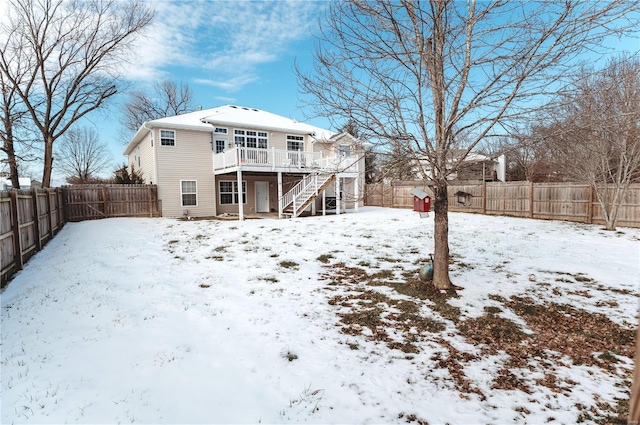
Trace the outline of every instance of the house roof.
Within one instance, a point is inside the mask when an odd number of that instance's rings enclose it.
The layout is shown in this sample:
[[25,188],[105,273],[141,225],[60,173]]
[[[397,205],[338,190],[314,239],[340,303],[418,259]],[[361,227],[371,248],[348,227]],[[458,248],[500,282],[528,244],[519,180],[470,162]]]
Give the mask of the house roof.
[[333,132],[288,118],[258,109],[231,105],[225,105],[212,108],[174,116],[149,121],[143,124],[131,140],[124,151],[124,155],[129,154],[149,129],[162,127],[166,128],[196,130],[213,132],[214,126],[244,128],[250,128],[262,130],[280,131],[297,134],[309,134],[319,141],[328,141],[335,134]]
[[[20,187],[30,187],[31,185],[31,178],[27,177],[19,177],[19,183]],[[7,179],[4,178],[0,179],[0,186],[7,187],[11,187],[12,183],[10,179],[6,178]]]

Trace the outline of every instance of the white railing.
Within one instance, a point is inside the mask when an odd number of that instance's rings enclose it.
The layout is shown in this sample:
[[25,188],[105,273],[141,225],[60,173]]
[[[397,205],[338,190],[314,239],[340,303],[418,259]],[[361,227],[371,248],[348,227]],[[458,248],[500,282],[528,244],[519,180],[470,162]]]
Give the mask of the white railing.
[[310,180],[309,184],[293,197],[292,205],[293,213],[293,217],[297,217],[298,214],[301,213],[303,208],[308,201],[318,195],[320,190],[325,183],[332,178],[334,174],[323,173],[321,174],[312,174],[316,177]]
[[259,166],[275,168],[295,168],[299,169],[308,168],[320,168],[322,160],[322,152],[312,152],[280,150],[273,148],[267,149],[236,147],[214,155],[214,170],[218,170],[241,165]]
[[300,181],[290,190],[281,197],[279,201],[280,203],[280,211],[282,211],[286,208],[293,203],[294,198],[298,195],[317,178],[317,174],[308,174]]
[[331,157],[322,158],[319,162],[319,168],[324,171],[337,173],[348,172],[359,172],[358,161],[359,157],[353,156],[335,156]]

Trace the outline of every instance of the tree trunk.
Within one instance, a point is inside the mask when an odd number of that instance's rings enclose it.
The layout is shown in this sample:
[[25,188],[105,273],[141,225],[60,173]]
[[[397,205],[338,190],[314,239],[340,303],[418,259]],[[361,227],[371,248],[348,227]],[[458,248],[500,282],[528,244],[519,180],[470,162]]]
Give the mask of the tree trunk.
[[51,136],[47,136],[45,139],[44,164],[42,184],[42,188],[47,188],[51,187],[52,161],[53,163],[53,140]]
[[7,161],[9,165],[10,177],[11,183],[13,188],[18,189],[20,188],[19,178],[18,163],[15,154],[12,131],[8,127],[5,141],[3,150],[7,156]]
[[434,227],[434,270],[433,283],[435,288],[440,289],[448,289],[452,286],[449,275],[449,258],[448,227],[448,198],[446,181],[436,181],[434,188],[434,210],[435,214]]

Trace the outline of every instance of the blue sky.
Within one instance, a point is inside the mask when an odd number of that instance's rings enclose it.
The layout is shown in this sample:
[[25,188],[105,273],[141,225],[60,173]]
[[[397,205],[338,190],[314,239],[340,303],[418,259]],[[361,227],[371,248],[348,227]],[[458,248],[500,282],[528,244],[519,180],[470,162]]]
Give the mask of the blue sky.
[[[291,1],[258,2],[252,1],[150,1],[157,13],[155,23],[139,41],[125,72],[131,88],[149,89],[157,80],[168,78],[188,84],[195,94],[194,104],[204,109],[225,104],[248,106],[304,121],[320,127],[329,128],[328,122],[323,119],[308,119],[310,112],[302,109],[294,67],[296,61],[305,69],[311,69],[314,44],[313,33],[317,33],[318,23],[328,2]],[[123,145],[117,141],[120,126],[118,122],[120,107],[125,99],[124,93],[112,101],[109,110],[97,113],[89,118],[89,125],[95,125],[99,131],[101,140],[108,143],[114,158],[114,164],[124,163]]]
[[[234,104],[262,109],[270,112],[308,122],[319,127],[331,128],[327,120],[309,118],[313,111],[302,109],[294,65],[296,60],[303,70],[311,70],[315,41],[313,34],[318,34],[318,24],[324,10],[330,3],[326,1],[284,0],[261,2],[245,0],[227,1],[184,1],[148,0],[157,13],[155,23],[138,42],[129,64],[125,65],[125,74],[132,88],[150,88],[154,82],[167,77],[187,84],[194,90],[196,107],[208,108],[224,104]],[[119,127],[118,118],[124,96],[118,96],[111,104],[109,110],[96,113],[88,119],[99,131],[101,140],[109,144],[116,165],[126,161],[122,154],[124,146],[117,142]],[[619,40],[610,38],[611,54],[640,51],[638,39]]]

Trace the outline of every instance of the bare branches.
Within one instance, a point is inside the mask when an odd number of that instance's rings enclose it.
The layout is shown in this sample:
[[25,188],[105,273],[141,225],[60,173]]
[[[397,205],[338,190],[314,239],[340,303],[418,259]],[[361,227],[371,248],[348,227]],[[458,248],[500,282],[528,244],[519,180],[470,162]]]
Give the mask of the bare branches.
[[138,130],[143,123],[155,119],[182,114],[193,110],[193,92],[189,86],[181,82],[179,85],[174,81],[166,79],[154,84],[153,91],[149,93],[142,90],[135,90],[130,93],[128,101],[124,104],[124,111],[120,121],[124,128],[129,131],[134,132]]
[[44,163],[43,186],[50,186],[53,143],[81,118],[101,107],[118,92],[118,88],[121,84],[120,65],[126,59],[136,35],[149,26],[154,14],[145,4],[137,2],[120,2],[113,0],[9,0],[9,20],[1,28],[3,44],[0,48],[0,71],[8,84],[14,86],[32,121],[41,134],[44,145]]
[[97,177],[99,173],[104,171],[111,166],[112,159],[105,143],[100,141],[97,131],[93,128],[89,127],[81,127],[77,129],[71,129],[62,136],[59,146],[56,151],[59,167],[67,179],[77,183],[88,182]]
[[591,68],[585,68],[570,94],[563,96],[562,101],[555,111],[551,124],[543,129],[547,147],[551,149],[556,159],[568,176],[577,181],[584,181],[592,186],[600,202],[608,229],[614,229],[619,205],[629,184],[640,177],[640,59],[623,57],[610,61],[604,69],[595,71]]
[[581,54],[602,52],[601,41],[610,34],[624,35],[638,30],[632,14],[640,11],[639,3],[619,1],[600,2],[564,1],[476,1],[434,0],[421,2],[382,0],[333,2],[324,20],[313,72],[306,74],[297,69],[301,92],[311,95],[310,105],[317,114],[341,122],[352,119],[370,142],[376,142],[412,163],[427,162],[429,170],[427,177],[435,183],[436,243],[434,284],[449,287],[447,270],[448,256],[446,189],[448,175],[456,170],[467,155],[448,155],[453,149],[468,153],[486,138],[500,136],[544,103],[546,96],[557,93],[566,83]]

